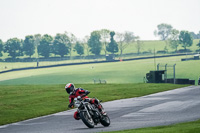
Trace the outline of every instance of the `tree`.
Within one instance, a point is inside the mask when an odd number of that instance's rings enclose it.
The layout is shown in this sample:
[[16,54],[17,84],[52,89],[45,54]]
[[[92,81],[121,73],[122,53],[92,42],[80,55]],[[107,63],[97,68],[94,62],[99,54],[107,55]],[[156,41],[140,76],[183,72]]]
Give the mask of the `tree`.
[[190,32],[191,35],[193,39],[200,39],[200,30],[199,33],[195,34],[194,32]]
[[35,34],[34,37],[34,41],[35,39],[34,44],[36,48],[40,43],[42,37],[41,34]]
[[4,50],[5,53],[9,53],[9,57],[10,56],[14,59],[18,56],[22,55],[22,44],[21,40],[20,40],[17,38],[13,38],[8,40],[7,41],[5,45]]
[[48,58],[50,54],[51,50],[51,45],[50,47],[51,43],[52,45],[53,37],[47,34],[43,35],[45,36],[42,36],[40,43],[40,45],[38,45],[38,54],[45,57],[46,58]]
[[123,51],[129,44],[124,43],[124,34],[122,33],[116,33],[116,37],[115,35],[118,45],[118,47],[120,51],[120,56],[122,56]]
[[139,38],[135,36],[133,32],[126,31],[124,34],[124,42],[127,44],[131,43],[135,41],[135,39]]
[[81,43],[77,42],[76,43],[76,44],[74,48],[78,55],[79,54],[81,57],[84,53],[84,47]]
[[118,45],[114,39],[115,32],[110,32],[110,42],[106,48],[107,51],[112,53],[113,54],[117,52],[118,52]]
[[199,43],[197,45],[199,48],[200,51],[200,40]]
[[82,42],[84,45],[84,49],[86,49],[87,53],[88,56],[90,53],[89,47],[88,44],[87,44],[90,37],[86,35],[83,39]]
[[169,36],[171,33],[171,31],[173,27],[172,26],[168,24],[163,23],[158,25],[157,24],[157,29],[158,30],[154,31],[154,35],[156,35],[160,36],[161,40],[167,40]]
[[142,42],[139,40],[137,40],[136,47],[138,55],[139,55],[141,50],[143,46],[143,42]]
[[[39,55],[38,52],[38,47],[40,44],[41,38],[42,38],[41,34],[35,34],[34,37],[34,45],[37,50],[37,56]],[[39,57],[37,57],[37,58],[38,58]]]
[[26,35],[23,45],[23,51],[26,53],[24,54],[30,56],[30,59],[31,57],[35,52],[35,48],[34,43],[35,41],[34,36],[30,35],[28,35],[27,37]]
[[179,31],[175,29],[172,29],[171,34],[169,40],[170,46],[173,50],[174,48],[176,52],[179,45]]
[[200,39],[200,30],[198,34],[197,33],[197,38]]
[[88,41],[88,45],[90,48],[90,52],[96,55],[100,55],[100,54],[102,47],[100,40],[101,37],[98,31],[93,31],[91,34],[90,39]]
[[135,42],[136,39],[139,39],[139,37],[134,35],[134,33],[129,31],[125,31],[124,33],[116,33],[116,37],[117,43],[120,45],[118,46],[120,51],[120,56],[122,56],[123,52],[124,49],[128,47],[127,46],[134,42]]
[[4,55],[2,53],[3,49],[3,42],[0,38],[0,57]]
[[105,56],[107,53],[107,47],[110,35],[109,37],[110,33],[111,32],[107,29],[103,29],[99,31],[99,33],[101,37],[101,39],[100,40],[103,45],[103,49],[105,52]]
[[179,37],[179,43],[183,45],[182,46],[186,51],[186,48],[192,46],[193,42],[192,38],[189,32],[187,31],[181,31]]
[[64,33],[69,37],[70,44],[69,42],[68,44],[70,55],[70,60],[71,58],[71,57],[72,53],[71,55],[74,45],[76,44],[77,40],[76,36],[74,34],[67,32]]
[[190,32],[190,36],[191,35],[193,39],[198,39],[198,37],[194,32]]
[[126,31],[124,34],[124,42],[127,46],[128,45],[134,42],[135,42],[136,39],[139,39],[139,37],[134,35],[134,33],[132,32]]
[[64,57],[65,54],[66,56],[69,52],[69,47],[66,46],[70,43],[69,37],[65,34],[57,34],[55,37],[54,41],[53,42],[53,53],[56,55],[61,55],[59,56]]

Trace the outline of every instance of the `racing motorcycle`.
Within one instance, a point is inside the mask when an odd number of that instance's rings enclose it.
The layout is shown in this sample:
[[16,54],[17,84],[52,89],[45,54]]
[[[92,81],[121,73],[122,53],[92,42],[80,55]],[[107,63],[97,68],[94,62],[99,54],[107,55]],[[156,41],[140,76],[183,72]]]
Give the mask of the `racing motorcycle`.
[[[86,98],[85,99],[79,96],[76,98],[75,99],[75,107],[76,107],[79,109],[77,110],[80,115],[80,117],[85,125],[90,128],[94,128],[94,126],[98,124],[99,123],[100,123],[104,126],[106,127],[110,125],[110,119],[106,113],[104,114],[101,113],[96,106],[97,105],[91,104],[89,102],[90,100]],[[100,104],[100,101],[99,102]]]

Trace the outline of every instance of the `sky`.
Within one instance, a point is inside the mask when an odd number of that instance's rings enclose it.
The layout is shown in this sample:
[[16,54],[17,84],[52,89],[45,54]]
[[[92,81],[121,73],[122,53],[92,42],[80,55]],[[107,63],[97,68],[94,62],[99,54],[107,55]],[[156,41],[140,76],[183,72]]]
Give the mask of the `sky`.
[[200,0],[0,0],[0,39],[4,42],[11,38],[16,37],[20,39],[24,39],[26,35],[33,35],[38,33],[42,35],[47,34],[54,36],[58,33],[64,33],[65,31],[73,33],[77,38],[82,39],[87,35],[89,36],[91,32],[95,30],[108,29],[117,32],[122,32],[129,31],[134,32],[134,35],[139,36],[141,40],[156,40],[160,38],[154,36],[154,32],[157,28],[158,24],[164,23],[172,25],[174,29],[181,30],[193,31],[197,34],[200,30]]

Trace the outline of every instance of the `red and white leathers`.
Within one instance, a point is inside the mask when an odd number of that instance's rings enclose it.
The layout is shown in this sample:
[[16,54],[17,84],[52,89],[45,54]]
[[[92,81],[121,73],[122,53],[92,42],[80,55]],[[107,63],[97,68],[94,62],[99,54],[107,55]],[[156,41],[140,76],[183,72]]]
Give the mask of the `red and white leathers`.
[[[72,94],[69,95],[69,104],[70,102],[69,107],[71,107],[72,109],[73,105],[74,98],[77,98],[79,96],[90,99],[90,103],[93,104],[94,104],[98,107],[99,111],[103,112],[102,111],[102,108],[101,103],[100,105],[98,100],[94,98],[90,98],[87,96],[90,92],[81,88],[78,88],[74,90]],[[78,111],[77,110],[74,114],[74,118],[77,120],[79,120],[80,119]]]

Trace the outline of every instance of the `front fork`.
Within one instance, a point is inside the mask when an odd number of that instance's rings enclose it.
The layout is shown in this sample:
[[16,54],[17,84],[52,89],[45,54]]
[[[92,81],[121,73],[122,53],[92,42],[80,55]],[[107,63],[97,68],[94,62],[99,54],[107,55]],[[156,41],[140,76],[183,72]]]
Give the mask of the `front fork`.
[[86,109],[84,109],[87,114],[89,118],[89,119],[93,119],[92,118],[88,110],[87,105],[84,104],[84,108]]

